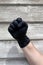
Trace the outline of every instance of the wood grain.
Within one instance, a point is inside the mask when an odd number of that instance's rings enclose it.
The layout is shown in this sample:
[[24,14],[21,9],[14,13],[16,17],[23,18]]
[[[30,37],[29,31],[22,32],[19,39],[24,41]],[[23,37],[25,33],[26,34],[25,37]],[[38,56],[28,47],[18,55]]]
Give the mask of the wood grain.
[[0,4],[15,4],[19,3],[20,4],[43,4],[43,0],[0,0]]
[[[0,41],[0,59],[19,59],[17,60],[22,59],[26,58],[25,57],[22,50],[20,48],[17,42],[18,41]],[[31,41],[38,50],[39,52],[43,53],[43,40],[35,40],[33,41],[34,40]]]
[[43,6],[0,6],[0,22],[10,22],[18,17],[24,18],[22,19],[25,20],[27,23],[27,21],[30,22],[36,22],[34,21],[39,22],[43,22]]
[[0,65],[29,65],[29,64],[26,59],[0,59]]
[[[38,24],[34,23],[36,24],[32,23],[28,23],[28,25],[27,36],[31,39],[43,39],[43,24],[37,23]],[[8,31],[8,29],[9,23],[2,23],[4,24],[0,24],[0,40],[14,40]]]

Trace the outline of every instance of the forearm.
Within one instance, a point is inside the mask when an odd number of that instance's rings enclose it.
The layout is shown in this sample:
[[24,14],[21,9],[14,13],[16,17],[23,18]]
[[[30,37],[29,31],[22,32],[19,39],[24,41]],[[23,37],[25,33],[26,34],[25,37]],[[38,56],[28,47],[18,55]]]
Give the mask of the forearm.
[[38,51],[31,42],[26,46],[27,47],[22,48],[23,52],[24,52],[25,56],[27,59],[30,65],[43,65],[43,55],[39,52]]

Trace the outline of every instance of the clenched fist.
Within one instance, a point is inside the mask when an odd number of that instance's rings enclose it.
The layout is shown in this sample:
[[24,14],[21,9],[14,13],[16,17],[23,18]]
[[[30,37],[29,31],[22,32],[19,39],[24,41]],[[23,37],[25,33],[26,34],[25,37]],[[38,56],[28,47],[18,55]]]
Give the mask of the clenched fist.
[[22,20],[22,18],[18,18],[12,22],[8,28],[8,30],[13,37],[14,38],[17,40],[21,48],[24,48],[30,41],[30,40],[26,35],[27,30],[28,26],[27,23]]

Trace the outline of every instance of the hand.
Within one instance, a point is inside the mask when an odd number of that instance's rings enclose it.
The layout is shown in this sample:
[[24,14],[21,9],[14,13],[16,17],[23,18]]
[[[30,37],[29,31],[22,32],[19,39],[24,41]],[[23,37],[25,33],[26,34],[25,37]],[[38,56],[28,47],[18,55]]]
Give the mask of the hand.
[[9,27],[8,30],[11,34],[16,40],[23,38],[26,34],[28,26],[24,21],[23,22],[21,18],[18,18],[12,22]]
[[14,38],[18,41],[18,42],[21,47],[20,43],[21,45],[24,41],[25,43],[27,38],[28,39],[26,35],[27,30],[28,26],[26,22],[25,22],[20,18],[18,18],[12,22],[8,28],[8,30],[13,37]]

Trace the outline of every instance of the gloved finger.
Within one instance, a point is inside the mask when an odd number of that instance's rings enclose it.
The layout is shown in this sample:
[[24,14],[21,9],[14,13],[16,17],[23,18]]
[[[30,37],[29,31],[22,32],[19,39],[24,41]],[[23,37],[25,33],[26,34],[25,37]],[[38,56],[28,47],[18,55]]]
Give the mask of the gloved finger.
[[24,22],[20,22],[18,25],[18,28],[21,28],[23,23]]
[[15,19],[12,23],[13,25],[17,27],[18,25],[18,23]]
[[15,31],[10,27],[8,27],[8,31],[11,33]]
[[16,27],[12,24],[11,23],[10,27],[13,33],[14,32],[18,30],[18,28]]
[[17,27],[13,24],[10,24],[10,26],[13,30],[14,29]]
[[28,26],[26,22],[23,21],[19,23],[18,26],[20,28],[27,27],[28,29]]
[[28,27],[27,23],[23,21],[23,22],[22,26],[27,27]]
[[18,18],[15,20],[19,23],[22,22],[22,18]]

